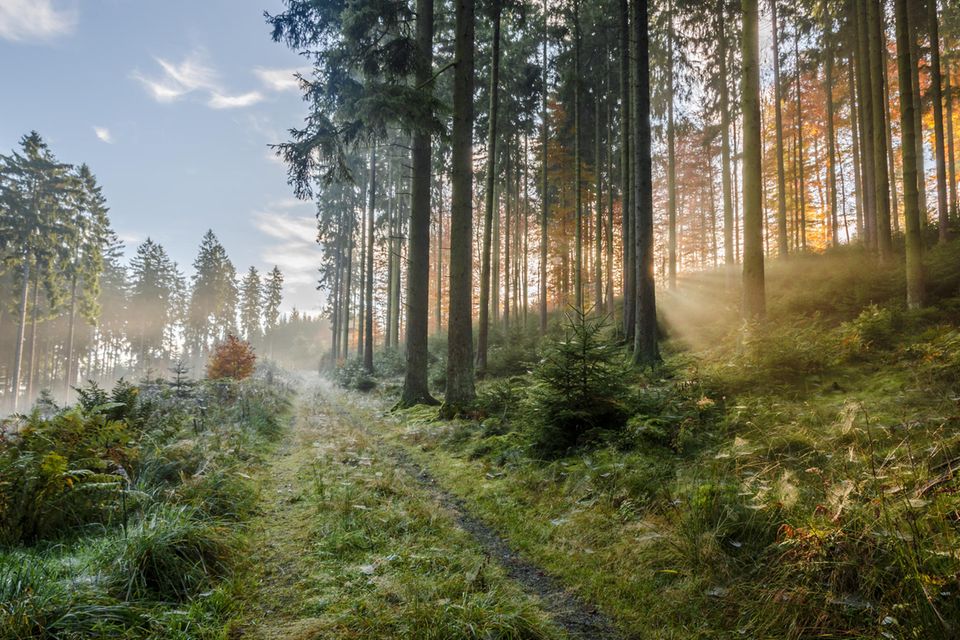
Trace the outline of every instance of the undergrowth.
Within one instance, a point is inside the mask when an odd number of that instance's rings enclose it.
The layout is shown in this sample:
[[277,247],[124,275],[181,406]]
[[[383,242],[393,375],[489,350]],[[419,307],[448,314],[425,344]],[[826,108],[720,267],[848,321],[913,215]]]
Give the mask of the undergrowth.
[[[960,484],[953,471],[960,463],[960,410],[956,390],[960,380],[960,244],[955,242],[925,255],[930,305],[918,311],[904,308],[903,265],[877,266],[874,258],[852,248],[773,264],[768,272],[769,314],[767,322],[741,326],[726,289],[687,285],[697,304],[680,305],[682,324],[665,325],[667,362],[657,373],[611,375],[617,362],[600,351],[585,359],[611,376],[580,396],[551,372],[572,371],[596,346],[570,324],[567,344],[548,341],[527,350],[528,371],[487,378],[479,386],[474,419],[438,423],[434,410],[412,409],[392,435],[517,547],[616,618],[631,633],[663,638],[956,637],[960,623]],[[614,404],[619,410],[592,424],[581,413],[585,407],[598,415]],[[679,318],[667,295],[664,319]]]
[[136,385],[120,382],[110,392],[93,385],[80,389],[77,405],[60,409],[47,399],[26,416],[15,416],[4,423],[0,445],[0,638],[7,640],[108,637],[137,638],[218,638],[226,621],[236,613],[232,579],[244,545],[243,524],[255,509],[256,489],[248,475],[281,433],[291,391],[272,375],[259,375],[240,384],[229,380],[191,382],[152,380]]

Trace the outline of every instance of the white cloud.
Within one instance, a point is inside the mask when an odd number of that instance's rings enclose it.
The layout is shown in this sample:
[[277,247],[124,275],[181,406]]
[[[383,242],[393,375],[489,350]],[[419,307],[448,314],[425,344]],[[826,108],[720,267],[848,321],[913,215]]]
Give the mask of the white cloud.
[[176,64],[162,58],[154,58],[163,71],[162,75],[158,78],[149,77],[138,71],[133,72],[133,78],[141,82],[147,89],[153,98],[159,102],[172,102],[196,90],[203,90],[214,91],[217,87],[215,70],[203,63],[201,53],[193,52],[184,59],[180,64]]
[[143,235],[135,232],[118,232],[116,237],[128,247],[131,247],[140,243],[146,238]]
[[0,38],[16,42],[49,40],[57,36],[69,34],[75,29],[78,18],[76,8],[59,8],[54,4],[54,0],[0,0]]
[[253,71],[254,73],[268,89],[279,92],[288,91],[296,91],[299,87],[299,81],[296,77],[296,73],[304,73],[308,70],[305,68],[289,68],[283,69],[256,67]]
[[224,95],[217,92],[213,92],[207,104],[212,108],[217,109],[227,109],[248,107],[263,100],[263,95],[257,91],[250,92],[238,95]]
[[151,96],[157,101],[163,103],[173,102],[193,93],[206,94],[205,103],[212,109],[228,109],[248,107],[263,100],[263,95],[257,91],[238,94],[232,94],[222,87],[215,69],[205,62],[203,51],[197,50],[187,55],[181,62],[176,63],[164,58],[154,57],[162,72],[158,75],[147,75],[138,70],[132,73],[132,77],[143,84]]
[[114,140],[112,135],[108,128],[104,127],[95,126],[93,127],[96,137],[102,141],[108,144],[112,144]]
[[317,269],[320,265],[320,249],[316,242],[316,219],[312,213],[295,213],[298,208],[308,210],[312,208],[313,204],[286,199],[268,205],[267,210],[255,213],[253,223],[258,230],[273,240],[262,252],[261,258],[266,265],[277,265],[284,274],[285,282],[291,285],[315,285],[318,277]]

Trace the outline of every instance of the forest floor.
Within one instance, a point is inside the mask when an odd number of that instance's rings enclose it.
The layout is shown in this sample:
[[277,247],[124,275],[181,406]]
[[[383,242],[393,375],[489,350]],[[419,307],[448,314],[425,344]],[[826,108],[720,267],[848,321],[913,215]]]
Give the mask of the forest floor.
[[465,508],[464,502],[446,490],[402,447],[383,438],[398,427],[379,399],[342,390],[314,376],[304,380],[296,407],[293,427],[262,472],[261,511],[251,524],[249,583],[243,617],[230,625],[230,638],[310,640],[324,638],[561,638],[606,640],[622,637],[598,608],[577,598],[544,570],[517,555],[507,542]]

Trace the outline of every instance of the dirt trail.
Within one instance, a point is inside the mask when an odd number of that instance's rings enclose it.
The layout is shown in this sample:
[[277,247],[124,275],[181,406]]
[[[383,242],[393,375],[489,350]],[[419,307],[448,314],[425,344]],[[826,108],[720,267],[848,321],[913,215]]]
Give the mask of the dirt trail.
[[314,377],[304,384],[297,403],[293,428],[264,473],[263,512],[253,523],[252,581],[255,585],[244,622],[231,631],[230,637],[256,640],[313,639],[314,622],[303,604],[309,599],[312,579],[309,564],[309,527],[305,525],[314,509],[305,498],[309,490],[310,466],[316,455],[314,445],[319,440],[336,436],[338,431],[359,430],[370,436],[380,455],[414,478],[418,484],[459,527],[469,534],[490,560],[502,566],[507,575],[529,594],[536,596],[541,608],[574,640],[616,640],[621,638],[607,617],[565,589],[558,581],[512,551],[507,541],[469,512],[461,500],[443,488],[401,448],[386,442],[378,435],[377,424],[383,421],[382,407],[336,388]]
[[384,453],[395,460],[397,465],[415,478],[454,519],[458,526],[469,533],[491,559],[503,566],[509,577],[518,583],[525,591],[538,597],[544,610],[550,613],[557,624],[567,632],[570,638],[588,640],[616,640],[622,637],[615,629],[611,621],[595,607],[583,601],[562,586],[558,580],[534,564],[522,558],[511,549],[509,543],[479,519],[470,513],[462,500],[442,487],[426,469],[414,462],[410,455],[401,448],[385,442],[370,425],[378,419],[377,410],[373,405],[359,402],[355,395],[340,391],[321,381],[319,389],[329,412],[341,420],[348,420],[374,437]]

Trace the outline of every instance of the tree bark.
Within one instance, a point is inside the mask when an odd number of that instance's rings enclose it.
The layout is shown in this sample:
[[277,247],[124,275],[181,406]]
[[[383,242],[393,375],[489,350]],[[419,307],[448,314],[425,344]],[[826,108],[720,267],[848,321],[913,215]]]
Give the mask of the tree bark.
[[633,0],[633,29],[636,51],[634,57],[633,79],[634,83],[633,90],[636,113],[633,119],[635,145],[633,150],[635,199],[634,208],[636,254],[636,323],[634,333],[633,361],[638,365],[652,367],[660,362],[658,343],[654,271],[653,216],[650,105],[650,90],[648,5],[647,0]]
[[448,349],[446,379],[445,416],[457,414],[475,399],[472,332],[472,250],[471,241],[473,220],[472,199],[472,155],[474,67],[475,15],[474,0],[455,0],[455,55],[456,65],[453,84],[453,124],[451,137],[452,153],[452,195],[450,243],[450,285],[448,323]]
[[870,90],[872,98],[872,121],[874,154],[875,195],[876,211],[875,216],[877,245],[881,261],[889,261],[892,257],[892,246],[890,216],[890,176],[888,172],[886,140],[887,124],[885,120],[885,96],[883,88],[885,73],[881,48],[884,42],[884,30],[882,24],[881,8],[879,0],[867,0],[867,13],[869,33],[868,44],[870,67]]
[[[728,62],[729,40],[726,27],[726,0],[720,0],[719,15],[719,28],[720,52],[719,59],[721,128],[721,173],[723,200],[724,263],[729,266],[734,264],[733,204],[731,166],[730,119],[730,100]],[[777,104],[779,141],[778,153],[781,159],[779,165],[782,174],[782,128],[779,100]],[[784,205],[784,224],[785,222],[785,203]]]
[[947,185],[943,104],[942,77],[938,19],[937,0],[928,0],[928,20],[931,55],[930,75],[931,79],[931,99],[933,103],[933,109],[935,140],[935,154],[937,174],[938,212],[939,232],[939,242],[944,243],[949,239],[949,214],[947,198]]
[[39,263],[34,270],[33,297],[31,312],[30,346],[27,365],[27,380],[26,399],[28,403],[32,402],[34,397],[34,385],[36,369],[37,369],[36,356],[37,337],[39,306],[40,280],[40,267]]
[[543,0],[543,28],[542,51],[543,92],[541,109],[542,127],[541,151],[542,157],[542,169],[540,235],[539,270],[539,328],[541,336],[545,335],[547,330],[547,292],[548,280],[547,267],[548,245],[547,235],[549,210],[548,157],[548,145],[549,131],[547,103],[548,99],[548,77],[547,36],[548,8],[547,0]]
[[777,216],[778,236],[778,251],[781,258],[789,255],[789,242],[787,224],[786,186],[784,159],[784,146],[782,104],[782,85],[780,75],[779,36],[779,25],[777,15],[777,0],[771,0],[773,59],[775,95],[775,122],[778,190],[778,212]]
[[68,332],[66,354],[66,369],[64,377],[64,399],[68,401],[71,387],[74,382],[74,360],[75,338],[76,306],[78,281],[75,273],[72,278],[71,287],[71,296],[68,317]]
[[364,337],[363,366],[367,373],[372,374],[374,370],[373,359],[373,342],[374,338],[373,323],[373,298],[374,278],[373,274],[374,256],[374,233],[377,181],[377,143],[374,141],[370,157],[370,183],[368,193],[368,202],[366,261],[366,280],[364,310],[365,314],[364,327]]
[[827,106],[826,125],[828,165],[827,169],[828,187],[830,231],[831,246],[838,247],[838,209],[837,204],[836,163],[835,105],[833,94],[834,70],[834,57],[832,23],[833,18],[827,10],[828,4],[824,2],[824,53],[825,83],[824,88]]
[[742,0],[743,28],[742,44],[743,82],[741,95],[743,118],[743,220],[744,240],[743,263],[743,315],[750,320],[765,316],[765,296],[762,213],[762,175],[760,109],[759,37],[758,31],[759,13],[758,0]]
[[876,223],[876,184],[873,109],[873,97],[870,78],[871,70],[868,39],[869,30],[867,16],[866,4],[873,0],[856,0],[855,22],[857,38],[856,59],[857,63],[858,95],[861,159],[863,170],[863,240],[866,247],[872,250],[877,250]]
[[[408,235],[406,321],[406,363],[404,383],[400,401],[401,406],[438,403],[429,392],[428,369],[429,360],[428,341],[430,270],[430,239],[432,182],[431,178],[432,160],[431,135],[422,129],[413,134],[412,149],[411,206]],[[433,40],[434,36],[434,0],[417,0],[417,16],[416,35],[419,60],[416,76],[417,85],[424,88],[427,100],[432,97]]]
[[909,35],[912,61],[910,68],[913,81],[913,94],[915,141],[921,231],[928,224],[928,211],[926,165],[924,143],[922,94],[920,80],[919,68],[922,55],[919,43],[920,26],[923,22],[923,17],[919,10],[922,2],[908,2],[907,10],[909,14]]
[[668,8],[667,51],[667,150],[668,154],[667,173],[668,205],[668,285],[670,290],[675,290],[677,286],[677,198],[676,175],[676,137],[674,95],[675,90],[674,73],[674,39],[673,16],[673,5],[671,1]]
[[19,318],[12,376],[13,380],[11,389],[12,397],[12,409],[15,413],[19,407],[20,387],[22,382],[21,377],[23,362],[23,347],[27,317],[28,295],[30,280],[30,256],[25,250],[23,258],[21,291],[19,309]]
[[583,257],[583,239],[582,235],[583,227],[582,192],[581,107],[581,96],[580,61],[581,55],[580,0],[573,0],[574,14],[574,160],[575,175],[574,179],[575,199],[575,255],[574,268],[575,308],[583,311],[583,283],[582,279]]
[[602,258],[603,244],[603,201],[602,178],[601,135],[601,105],[598,91],[595,97],[594,106],[595,133],[594,142],[596,214],[594,240],[594,313],[600,315],[603,311],[603,262]]
[[[863,242],[865,204],[863,195],[865,179],[863,173],[859,140],[861,139],[860,109],[856,93],[856,69],[853,49],[851,49],[848,59],[848,79],[849,111],[852,147],[852,165],[854,176],[854,191],[856,195],[856,225],[858,238]],[[844,175],[841,171],[841,180]]]
[[794,51],[796,63],[796,97],[797,135],[797,155],[798,213],[799,245],[802,251],[806,251],[807,247],[806,237],[807,233],[806,224],[806,191],[804,149],[803,116],[801,89],[802,80],[801,61],[799,51],[799,31],[795,34],[794,45]]
[[945,72],[944,76],[946,100],[946,129],[948,156],[950,205],[950,216],[956,219],[959,214],[958,209],[957,177],[956,170],[954,128],[953,122],[954,114],[953,104],[952,67],[952,62],[948,58],[945,62]]
[[491,285],[498,290],[499,284],[495,278],[491,284],[492,272],[491,255],[494,230],[495,226],[494,219],[496,167],[497,129],[499,102],[499,82],[501,19],[501,12],[498,0],[494,0],[493,35],[491,64],[487,144],[487,160],[486,164],[484,225],[482,245],[478,332],[477,347],[477,375],[482,376],[486,374],[491,305],[496,310],[497,302],[495,293],[491,304]]
[[915,89],[913,68],[917,62],[913,59],[911,43],[913,37],[907,0],[895,0],[896,29],[901,110],[902,154],[904,181],[904,196],[906,239],[906,267],[907,301],[909,307],[918,309],[924,302],[924,278],[922,262],[922,246],[920,216],[920,203],[917,174],[918,170],[915,140],[917,133],[916,128],[914,95]]
[[632,102],[633,98],[631,66],[630,62],[632,53],[630,18],[631,11],[627,0],[620,0],[620,64],[621,158],[621,200],[622,254],[623,327],[626,344],[632,348],[636,319],[635,295],[636,287],[636,245],[635,238],[636,224],[634,220],[634,191],[633,142],[631,138],[633,134]]

